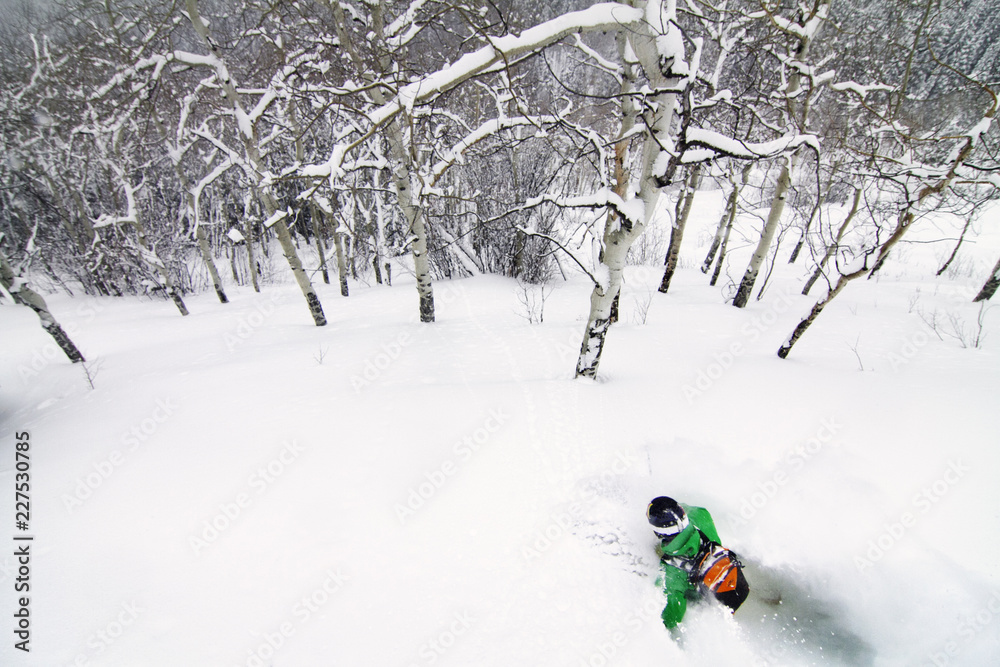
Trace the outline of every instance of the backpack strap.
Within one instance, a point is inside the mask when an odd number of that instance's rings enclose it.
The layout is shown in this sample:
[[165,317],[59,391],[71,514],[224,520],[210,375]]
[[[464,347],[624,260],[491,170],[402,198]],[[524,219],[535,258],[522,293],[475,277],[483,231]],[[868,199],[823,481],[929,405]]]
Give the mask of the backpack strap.
[[734,591],[742,586],[741,581],[745,581],[742,574],[742,565],[735,553],[716,543],[711,543],[710,549],[698,562],[695,570],[692,574],[696,583],[706,588],[718,597],[722,594]]
[[694,527],[699,537],[699,546],[698,551],[691,557],[669,554],[661,554],[660,558],[661,562],[679,569],[687,573],[691,583],[697,583],[700,579],[697,574],[698,564],[703,561],[714,543],[699,529]]

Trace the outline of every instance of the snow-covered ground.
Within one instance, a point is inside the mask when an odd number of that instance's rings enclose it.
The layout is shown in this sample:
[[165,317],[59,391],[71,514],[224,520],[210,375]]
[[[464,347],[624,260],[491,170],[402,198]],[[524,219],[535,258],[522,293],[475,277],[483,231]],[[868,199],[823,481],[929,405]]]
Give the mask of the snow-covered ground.
[[[94,387],[55,348],[28,309],[0,306],[0,540],[0,665],[398,666],[627,665],[994,665],[1000,658],[1000,390],[1000,309],[986,312],[984,346],[970,350],[944,332],[974,322],[980,309],[969,302],[1000,252],[1000,233],[984,234],[962,251],[962,265],[948,275],[932,277],[949,244],[907,244],[876,280],[854,282],[782,362],[774,353],[812,301],[799,293],[804,268],[779,262],[765,299],[738,311],[698,270],[722,196],[702,193],[670,294],[658,295],[659,267],[633,267],[596,382],[571,379],[589,297],[585,280],[560,281],[546,304],[543,325],[524,321],[515,282],[491,276],[435,283],[438,322],[418,324],[415,290],[401,278],[392,288],[354,284],[349,299],[318,283],[330,325],[316,328],[293,284],[267,286],[262,294],[230,286],[231,305],[219,305],[210,293],[186,299],[192,315],[182,319],[169,301],[49,297],[50,304],[90,361]],[[724,541],[745,560],[753,597],[733,618],[713,607],[695,607],[673,637],[661,626],[653,539],[643,516],[648,499],[664,494],[711,509]],[[31,654],[15,650],[14,444],[19,431],[31,432]],[[749,248],[735,250],[729,272],[737,281]]]

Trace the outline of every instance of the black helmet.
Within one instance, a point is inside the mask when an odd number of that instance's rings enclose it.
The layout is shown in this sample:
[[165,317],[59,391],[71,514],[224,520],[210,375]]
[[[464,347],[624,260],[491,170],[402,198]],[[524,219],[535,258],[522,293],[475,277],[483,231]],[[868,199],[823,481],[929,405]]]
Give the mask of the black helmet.
[[647,517],[657,536],[663,539],[671,539],[684,530],[689,524],[688,518],[684,510],[674,499],[660,496],[656,498],[649,503],[647,510]]

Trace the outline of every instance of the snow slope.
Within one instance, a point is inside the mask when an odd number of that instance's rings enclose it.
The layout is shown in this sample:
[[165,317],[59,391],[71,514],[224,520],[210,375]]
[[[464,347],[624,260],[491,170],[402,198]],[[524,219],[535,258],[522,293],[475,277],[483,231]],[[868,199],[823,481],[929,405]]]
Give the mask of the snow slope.
[[[515,283],[491,276],[435,284],[438,323],[419,324],[413,285],[354,287],[348,300],[319,284],[330,325],[316,329],[293,283],[268,287],[263,294],[231,287],[232,304],[220,306],[211,295],[189,297],[187,319],[166,301],[48,297],[97,372],[92,390],[81,369],[58,356],[30,310],[0,307],[0,540],[13,536],[14,432],[30,431],[32,477],[31,654],[13,650],[13,541],[0,551],[0,665],[365,665],[399,667],[434,665],[991,665],[1000,658],[1000,450],[997,446],[1000,314],[987,311],[981,350],[935,334],[924,321],[974,321],[979,308],[968,303],[1000,250],[995,231],[964,249],[961,269],[933,279],[941,245],[908,244],[877,280],[853,283],[783,362],[774,353],[811,301],[797,293],[805,268],[779,263],[766,298],[738,311],[695,269],[681,268],[668,295],[657,294],[659,267],[630,268],[620,323],[611,330],[598,383],[571,379],[589,297],[585,281],[561,282],[546,304],[544,325],[530,325],[520,316]],[[713,607],[693,607],[681,633],[671,635],[660,625],[654,544],[643,515],[647,500],[662,493],[711,509],[725,541],[745,559],[753,597],[733,618]],[[700,263],[722,197],[701,192],[682,256],[687,267]],[[735,249],[728,272],[738,278],[750,250]]]

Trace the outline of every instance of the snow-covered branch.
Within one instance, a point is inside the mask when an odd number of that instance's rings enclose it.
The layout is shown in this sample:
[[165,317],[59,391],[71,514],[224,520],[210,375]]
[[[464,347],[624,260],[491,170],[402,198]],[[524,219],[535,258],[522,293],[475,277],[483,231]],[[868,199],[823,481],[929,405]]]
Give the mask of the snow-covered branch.
[[[368,118],[372,128],[380,127],[404,111],[428,102],[445,92],[476,76],[491,70],[498,65],[527,53],[537,51],[577,32],[612,29],[635,24],[643,19],[643,11],[620,3],[607,2],[595,5],[585,10],[571,12],[524,31],[519,35],[509,35],[491,39],[489,44],[463,56],[444,68],[423,76],[402,87],[394,98],[369,113]],[[302,175],[327,176],[338,170],[347,152],[357,146],[356,142],[348,146],[338,144],[332,151],[330,159],[324,163],[305,167]]]
[[538,127],[559,123],[562,118],[554,116],[540,116],[538,117],[527,117],[499,118],[488,120],[464,137],[445,152],[445,157],[439,161],[432,167],[429,181],[432,186],[438,181],[448,168],[455,164],[463,161],[465,152],[478,143],[504,130],[525,126]]
[[819,153],[820,149],[819,139],[814,135],[790,134],[775,140],[764,142],[749,142],[736,139],[711,130],[699,128],[687,128],[685,140],[686,147],[681,156],[681,163],[691,164],[721,157],[727,157],[743,159],[761,159],[772,158],[806,146]]
[[645,206],[641,200],[636,198],[625,199],[606,187],[589,195],[571,196],[565,196],[549,194],[544,194],[530,199],[525,202],[525,207],[534,207],[544,203],[549,203],[562,208],[586,208],[590,209],[611,208],[634,226],[642,226],[645,221]]

